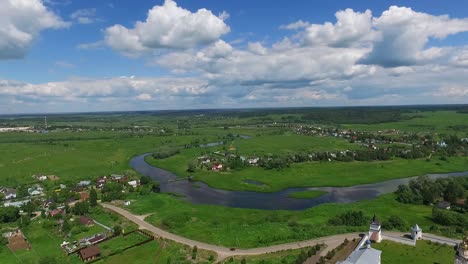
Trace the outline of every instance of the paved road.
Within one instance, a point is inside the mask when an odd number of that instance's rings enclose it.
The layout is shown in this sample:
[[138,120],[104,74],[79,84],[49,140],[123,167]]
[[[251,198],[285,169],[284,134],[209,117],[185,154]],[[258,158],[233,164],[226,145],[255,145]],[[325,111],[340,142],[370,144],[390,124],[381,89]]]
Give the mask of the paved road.
[[185,238],[168,232],[152,225],[144,221],[144,218],[148,215],[135,215],[119,207],[112,205],[103,203],[102,206],[118,213],[135,223],[142,229],[146,229],[161,237],[192,247],[196,246],[200,249],[208,250],[216,252],[218,255],[218,261],[222,260],[229,257],[239,255],[245,256],[250,255],[258,255],[292,249],[298,249],[315,245],[319,243],[325,244],[328,248],[333,249],[343,242],[346,237],[349,241],[354,238],[358,238],[359,233],[353,233],[343,234],[325,237],[304,241],[283,244],[266,247],[247,249],[236,249],[233,251],[228,248],[205,243]]
[[[428,233],[423,232],[422,239],[430,241],[448,245],[450,246],[454,246],[458,245],[461,241],[461,240],[443,237]],[[382,233],[383,235],[387,235],[393,237],[400,238],[409,233],[395,232],[387,231],[383,231]]]

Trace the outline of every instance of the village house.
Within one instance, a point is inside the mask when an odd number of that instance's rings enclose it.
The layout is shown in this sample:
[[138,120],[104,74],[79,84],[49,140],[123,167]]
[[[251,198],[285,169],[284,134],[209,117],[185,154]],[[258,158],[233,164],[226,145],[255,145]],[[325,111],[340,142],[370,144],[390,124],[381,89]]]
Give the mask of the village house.
[[64,214],[64,211],[60,209],[56,209],[48,211],[48,215],[51,217],[54,217],[58,215]]
[[129,181],[128,184],[129,185],[134,188],[138,187],[139,185],[139,180],[132,180],[134,181]]
[[80,192],[80,201],[83,201],[81,202],[89,200],[89,194],[90,193],[86,192],[82,191],[84,192]]
[[48,175],[47,178],[51,181],[56,181],[60,179],[58,176],[54,175]]
[[50,198],[47,198],[43,203],[42,207],[45,209],[49,208],[51,205],[55,204],[55,203],[54,199]]
[[82,181],[81,180],[78,184],[78,186],[82,187],[86,187],[90,185],[91,183],[90,181],[86,180]]
[[258,163],[260,159],[261,158],[255,157],[256,158],[251,158],[246,161],[251,165],[255,165],[254,166],[258,165]]
[[88,243],[92,245],[99,243],[105,240],[106,238],[107,237],[101,234],[99,234],[95,236],[89,239],[88,238]]
[[445,143],[447,142],[442,141],[440,142],[435,143],[437,144],[437,146],[441,147],[445,147],[449,146]]
[[107,181],[107,179],[108,181],[107,176],[102,176],[104,177],[99,177],[96,181],[96,187],[100,189],[102,189]]
[[218,163],[214,164],[213,163],[212,170],[214,171],[218,171],[222,170],[223,166],[222,164]]
[[40,181],[44,181],[47,180],[47,176],[45,175],[32,175],[32,177]]
[[28,187],[28,192],[30,196],[36,196],[43,195],[43,188],[39,185],[35,185],[33,186],[29,188]]
[[111,174],[111,178],[113,181],[117,181],[121,180],[124,176],[123,175],[115,174]]
[[449,202],[445,201],[442,201],[437,204],[437,208],[442,209],[450,210],[449,209],[451,208],[451,204]]
[[25,200],[17,201],[13,202],[9,201],[5,202],[4,205],[6,207],[10,206],[19,208],[20,207],[24,205],[25,204],[29,203],[32,200],[27,199]]
[[92,260],[100,256],[100,250],[98,246],[94,245],[80,250],[78,254],[82,261],[84,262]]
[[81,225],[90,226],[94,225],[94,222],[92,218],[85,216],[80,216],[79,221],[79,222]]
[[68,199],[67,200],[66,202],[69,207],[74,207],[75,205],[75,204],[79,201],[72,197]]
[[0,188],[0,193],[2,193],[3,194],[5,199],[8,200],[16,198],[16,190],[11,188]]

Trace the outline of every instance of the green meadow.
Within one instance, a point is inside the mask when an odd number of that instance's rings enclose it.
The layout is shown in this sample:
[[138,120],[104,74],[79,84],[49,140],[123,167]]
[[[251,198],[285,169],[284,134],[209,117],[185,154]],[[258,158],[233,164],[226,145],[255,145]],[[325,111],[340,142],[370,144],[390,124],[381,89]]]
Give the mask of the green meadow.
[[382,264],[395,264],[404,263],[425,264],[429,263],[450,264],[454,263],[455,250],[450,246],[432,243],[429,241],[417,241],[417,245],[415,247],[411,246],[384,240],[381,243],[373,244],[373,247],[382,251],[381,258]]
[[[408,229],[416,223],[426,230],[433,226],[439,226],[431,220],[432,207],[428,206],[404,204],[398,203],[393,194],[383,195],[373,200],[359,202],[348,204],[325,204],[302,211],[277,211],[231,208],[227,209],[221,206],[203,205],[195,205],[169,195],[161,194],[154,194],[141,196],[135,194],[130,198],[134,201],[127,209],[137,214],[152,214],[144,220],[178,235],[205,242],[229,247],[250,248],[310,239],[335,234],[368,230],[368,226],[351,227],[347,226],[329,226],[328,221],[331,217],[350,210],[362,210],[369,219],[376,213],[382,221],[393,215],[397,215],[404,219]],[[458,234],[447,234],[454,236]]]

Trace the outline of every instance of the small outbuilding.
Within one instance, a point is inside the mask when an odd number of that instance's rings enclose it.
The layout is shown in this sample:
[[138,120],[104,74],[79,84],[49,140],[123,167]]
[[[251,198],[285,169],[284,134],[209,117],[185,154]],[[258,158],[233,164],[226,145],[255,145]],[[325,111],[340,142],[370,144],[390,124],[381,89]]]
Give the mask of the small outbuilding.
[[449,202],[445,201],[442,201],[438,203],[437,206],[440,209],[444,209],[449,210],[451,208],[451,204]]
[[94,259],[100,256],[100,250],[98,246],[97,245],[93,245],[93,246],[88,247],[80,250],[78,254],[80,257],[82,261],[89,261]]
[[79,222],[81,225],[90,226],[94,225],[94,223],[93,219],[90,218],[85,216],[80,216]]

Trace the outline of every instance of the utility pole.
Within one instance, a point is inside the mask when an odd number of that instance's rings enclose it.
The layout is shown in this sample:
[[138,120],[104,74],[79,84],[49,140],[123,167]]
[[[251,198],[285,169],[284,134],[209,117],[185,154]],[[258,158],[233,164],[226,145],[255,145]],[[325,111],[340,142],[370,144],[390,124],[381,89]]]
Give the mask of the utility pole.
[[45,116],[44,119],[44,128],[47,129],[47,116]]

